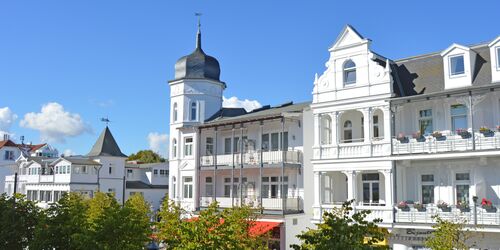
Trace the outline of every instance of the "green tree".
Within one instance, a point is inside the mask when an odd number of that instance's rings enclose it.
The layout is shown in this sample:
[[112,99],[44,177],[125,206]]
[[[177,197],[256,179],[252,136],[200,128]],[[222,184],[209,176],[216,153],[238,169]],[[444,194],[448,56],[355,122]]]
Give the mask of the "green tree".
[[310,229],[297,236],[302,241],[302,245],[292,245],[291,247],[296,250],[310,250],[351,249],[355,250],[368,249],[387,249],[387,247],[373,245],[378,242],[382,242],[387,235],[375,224],[383,221],[380,219],[376,219],[370,222],[365,219],[372,212],[367,210],[358,211],[354,212],[352,206],[354,199],[343,204],[341,208],[336,209],[332,212],[323,214],[323,223],[319,224],[317,229]]
[[142,246],[148,242],[152,232],[151,228],[152,224],[150,220],[150,212],[151,214],[150,206],[144,199],[142,195],[136,194],[128,198],[125,204],[121,211],[123,220],[122,225],[123,230],[122,235],[120,240],[126,242],[127,248],[130,249],[141,249]]
[[430,248],[434,250],[448,250],[452,249],[461,250],[470,249],[473,245],[469,245],[471,238],[471,233],[464,228],[465,221],[455,220],[445,220],[435,215],[436,224],[432,226],[435,229],[430,237],[426,241],[425,245]]
[[159,239],[167,244],[169,249],[267,249],[267,245],[268,235],[257,236],[250,233],[250,229],[257,219],[255,211],[246,206],[226,209],[220,209],[216,203],[211,204],[206,210],[201,211],[197,218],[188,220],[182,218],[187,215],[182,209],[173,202],[166,200],[163,205],[159,215],[161,219],[158,225],[158,233]]
[[25,249],[32,240],[34,240],[36,227],[45,215],[36,205],[35,203],[26,200],[24,195],[17,194],[12,197],[7,197],[4,193],[0,197],[0,249],[9,249],[14,250],[21,249]]
[[52,204],[46,211],[46,215],[39,221],[34,240],[30,242],[30,249],[71,249],[80,250],[87,249],[93,240],[89,236],[87,220],[84,216],[88,208],[88,201],[83,198],[80,194],[70,193],[61,198],[58,203]]
[[141,150],[134,154],[131,154],[127,160],[130,161],[138,161],[144,163],[156,163],[163,162],[167,161],[158,154],[151,150]]

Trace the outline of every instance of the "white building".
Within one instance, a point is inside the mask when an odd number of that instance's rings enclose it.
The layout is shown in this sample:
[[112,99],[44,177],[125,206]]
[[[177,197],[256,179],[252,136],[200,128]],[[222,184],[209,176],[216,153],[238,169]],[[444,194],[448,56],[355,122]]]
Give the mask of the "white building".
[[[59,200],[63,193],[74,192],[90,197],[97,191],[113,193],[119,203],[123,203],[123,198],[127,199],[131,193],[136,192],[143,194],[147,201],[151,203],[154,209],[158,209],[161,202],[167,191],[167,187],[168,163],[147,166],[143,167],[139,165],[126,168],[125,163],[127,156],[122,153],[108,127],[106,127],[100,135],[90,152],[85,156],[74,156],[54,158],[43,156],[38,156],[42,151],[29,156],[22,155],[17,158],[13,171],[19,173],[16,181],[14,175],[5,176],[6,186],[13,186],[15,180],[19,188],[17,192],[25,194],[29,200],[37,201],[38,206],[46,207]],[[8,189],[7,195],[12,195],[14,189]],[[130,179],[130,189],[127,189],[128,183],[125,179]],[[137,186],[139,182],[143,186]]]
[[197,211],[204,209],[215,200],[224,208],[246,204],[256,208],[261,207],[262,217],[258,223],[272,233],[275,240],[273,247],[285,248],[289,245],[296,242],[295,235],[303,229],[300,225],[307,225],[311,222],[304,213],[304,188],[302,113],[309,103],[298,104],[288,103],[275,107],[268,106],[249,112],[239,108],[222,108],[222,95],[227,85],[219,80],[220,68],[216,59],[205,54],[201,48],[201,34],[198,29],[196,48],[193,53],[178,60],[175,66],[175,79],[169,82],[171,91],[170,158],[171,171],[169,197],[188,210]]
[[[481,208],[482,198],[492,201],[493,205],[500,204],[500,181],[496,177],[500,175],[500,132],[496,131],[500,121],[500,37],[488,44],[466,46],[454,44],[440,52],[394,61],[377,54],[370,49],[371,41],[363,37],[350,26],[346,26],[330,49],[330,58],[326,64],[327,70],[315,80],[311,108],[314,115],[314,145],[304,144],[304,148],[313,147],[313,157],[311,161],[314,174],[314,189],[313,222],[320,223],[322,213],[349,199],[356,199],[356,210],[372,210],[371,218],[383,218],[381,225],[392,233],[389,243],[396,249],[417,249],[423,246],[426,236],[431,232],[434,214],[446,218],[458,217],[466,220],[469,225],[479,224],[480,229],[473,229],[478,248],[498,248],[500,244],[500,210]],[[396,206],[401,202],[405,202],[408,206]],[[448,208],[439,205],[448,204]],[[473,205],[478,198],[477,206]]]

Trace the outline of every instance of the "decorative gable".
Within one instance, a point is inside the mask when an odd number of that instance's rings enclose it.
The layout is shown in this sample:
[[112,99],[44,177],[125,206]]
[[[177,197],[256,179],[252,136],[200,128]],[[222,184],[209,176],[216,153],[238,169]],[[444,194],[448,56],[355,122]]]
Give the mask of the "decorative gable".
[[444,79],[445,85],[445,89],[449,89],[465,87],[472,86],[472,75],[473,75],[476,57],[476,53],[468,47],[454,43],[442,52],[441,51],[441,55],[443,59]]
[[490,54],[492,78],[492,82],[500,82],[500,36],[499,36],[495,39],[489,44],[488,45],[490,49]]
[[348,25],[346,25],[343,30],[337,38],[333,45],[331,46],[330,51],[353,46],[358,45],[369,42],[369,40],[365,38],[356,31],[352,26]]

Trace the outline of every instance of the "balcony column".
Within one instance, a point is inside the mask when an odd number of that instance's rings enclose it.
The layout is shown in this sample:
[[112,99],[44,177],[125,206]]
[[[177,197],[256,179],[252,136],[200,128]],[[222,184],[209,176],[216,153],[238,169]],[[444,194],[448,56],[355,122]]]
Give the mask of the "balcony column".
[[314,207],[320,207],[322,202],[321,201],[321,172],[317,171],[314,171]]
[[217,173],[216,175],[217,167],[217,153],[218,135],[218,127],[215,127],[214,130],[214,143],[213,147],[214,147],[213,151],[214,158],[213,162],[214,162],[213,183],[213,200],[216,201],[217,199],[217,193],[216,195],[217,187]]
[[384,177],[385,197],[386,207],[392,207],[394,203],[393,198],[393,187],[392,183],[393,177],[393,173],[391,169],[382,169],[384,170],[379,170],[379,173],[381,173],[385,176]]
[[332,136],[331,140],[331,144],[336,145],[338,145],[338,112],[336,111],[330,115],[331,119],[331,136]]
[[282,212],[284,216],[286,209],[286,192],[284,189],[284,177],[285,173],[284,168],[285,170],[286,150],[288,150],[284,148],[284,142],[285,142],[284,138],[285,132],[285,119],[283,116],[281,119],[281,130],[282,128],[281,135],[281,145],[282,155],[281,166],[281,170],[280,187],[281,191],[282,207]]
[[244,161],[243,156],[243,145],[244,147],[243,140],[243,132],[244,134],[243,127],[243,122],[240,126],[240,134],[239,143],[240,163],[239,182],[239,194],[240,206],[244,205],[243,204],[243,202],[242,195],[243,197],[242,188],[242,173]]
[[350,171],[345,171],[341,172],[344,173],[347,177],[347,192],[348,200],[356,200],[357,198],[357,186],[356,175],[356,171],[348,170]]
[[364,118],[363,122],[364,132],[364,143],[368,144],[371,140],[371,133],[369,133],[373,130],[371,129],[372,119],[372,109],[370,108],[365,108],[361,110],[362,113]]
[[258,193],[259,201],[259,207],[261,207],[261,214],[263,213],[263,209],[262,206],[263,202],[262,191],[262,180],[264,163],[263,162],[263,143],[262,139],[263,135],[263,121],[260,121],[260,130],[259,137],[260,145],[259,156],[260,154],[259,161],[260,165],[259,170],[259,181],[258,179],[259,187],[259,195]]
[[472,142],[473,150],[477,149],[476,148],[475,138],[474,123],[474,113],[473,100],[472,93],[473,92],[469,91],[468,105],[469,111],[470,116],[469,116],[471,128],[472,138]]
[[320,130],[320,115],[318,114],[314,114],[314,147],[318,147],[321,145]]
[[393,126],[392,119],[392,115],[390,111],[390,107],[389,106],[385,106],[382,108],[383,116],[383,125],[384,131],[383,129],[384,137],[384,141],[389,142],[391,141],[392,127]]
[[235,125],[232,126],[231,145],[231,151],[232,159],[231,178],[231,182],[230,193],[231,203],[233,207],[234,205],[234,189],[233,191],[234,185],[234,179],[235,161],[234,147],[235,129]]

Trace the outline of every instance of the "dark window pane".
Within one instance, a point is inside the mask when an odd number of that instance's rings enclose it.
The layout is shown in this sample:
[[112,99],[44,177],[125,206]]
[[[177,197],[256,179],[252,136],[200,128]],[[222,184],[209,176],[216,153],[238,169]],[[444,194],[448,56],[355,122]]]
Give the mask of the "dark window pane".
[[450,58],[450,65],[451,75],[456,75],[463,74],[464,72],[464,57],[462,56],[455,56]]

